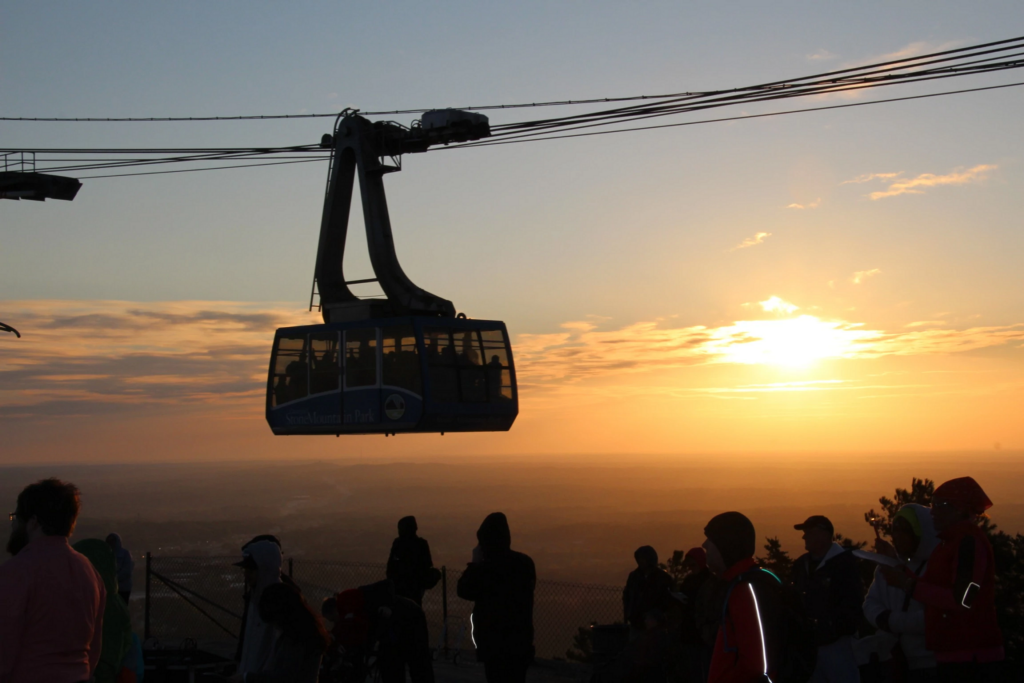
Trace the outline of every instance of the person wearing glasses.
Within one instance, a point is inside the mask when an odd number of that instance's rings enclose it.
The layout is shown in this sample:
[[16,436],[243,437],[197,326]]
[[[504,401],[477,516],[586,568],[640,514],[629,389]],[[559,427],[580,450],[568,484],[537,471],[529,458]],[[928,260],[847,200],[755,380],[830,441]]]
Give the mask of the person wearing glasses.
[[55,683],[79,683],[90,679],[100,659],[104,610],[107,596],[103,581],[86,557],[72,549],[68,542],[80,509],[79,491],[73,484],[47,478],[27,487],[19,493],[15,512],[10,513],[11,531],[6,550],[14,557],[0,565],[0,680],[9,683],[44,681]]
[[931,514],[940,542],[929,558],[926,570],[919,578],[902,568],[882,568],[888,583],[901,589],[925,607],[925,636],[927,648],[935,653],[937,680],[941,683],[987,683],[1001,680],[1002,662],[1005,658],[1002,635],[997,622],[995,603],[995,566],[993,549],[978,520],[993,503],[973,478],[964,477],[947,481],[934,490],[931,506]]

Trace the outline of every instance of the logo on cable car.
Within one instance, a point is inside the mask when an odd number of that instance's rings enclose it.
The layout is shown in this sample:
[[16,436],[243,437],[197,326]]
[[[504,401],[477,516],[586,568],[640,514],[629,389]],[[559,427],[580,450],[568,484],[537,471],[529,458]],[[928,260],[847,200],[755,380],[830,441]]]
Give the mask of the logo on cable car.
[[386,399],[384,407],[385,413],[390,420],[399,420],[404,416],[406,408],[404,399],[399,394],[391,394]]
[[325,415],[307,411],[303,412],[292,411],[286,415],[286,419],[289,426],[304,426],[327,425],[334,425],[340,423],[340,416],[333,414]]

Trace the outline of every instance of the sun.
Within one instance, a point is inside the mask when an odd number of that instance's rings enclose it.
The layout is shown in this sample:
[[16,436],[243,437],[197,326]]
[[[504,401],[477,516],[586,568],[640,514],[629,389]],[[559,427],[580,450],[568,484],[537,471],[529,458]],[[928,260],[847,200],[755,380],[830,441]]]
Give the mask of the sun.
[[780,320],[739,321],[721,331],[727,333],[721,336],[717,351],[721,353],[725,362],[770,365],[789,367],[806,367],[823,359],[845,357],[853,354],[858,341],[871,335],[870,333],[852,328],[850,323],[838,321],[826,321],[810,315],[802,315],[798,317]]

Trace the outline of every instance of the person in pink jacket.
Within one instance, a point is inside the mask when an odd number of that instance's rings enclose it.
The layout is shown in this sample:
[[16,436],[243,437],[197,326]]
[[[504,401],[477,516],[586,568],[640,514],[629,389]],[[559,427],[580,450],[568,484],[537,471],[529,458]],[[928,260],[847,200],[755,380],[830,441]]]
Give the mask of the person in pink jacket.
[[0,566],[0,683],[80,683],[89,680],[99,661],[106,590],[102,580],[88,559],[71,548],[68,542],[80,509],[79,491],[74,485],[55,479],[46,479],[26,487],[18,496],[16,510],[10,514],[12,529],[6,550],[14,557]]

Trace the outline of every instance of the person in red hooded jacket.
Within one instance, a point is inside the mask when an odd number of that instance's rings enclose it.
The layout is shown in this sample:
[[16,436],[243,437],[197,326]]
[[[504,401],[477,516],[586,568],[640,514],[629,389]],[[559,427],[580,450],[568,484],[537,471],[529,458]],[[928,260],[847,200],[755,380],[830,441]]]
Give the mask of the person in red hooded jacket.
[[710,570],[723,581],[726,588],[721,622],[714,647],[707,683],[759,683],[770,681],[775,672],[778,649],[771,632],[771,622],[776,611],[771,592],[758,585],[758,575],[767,574],[758,570],[754,558],[756,535],[752,522],[740,512],[725,512],[711,519],[704,530],[706,540],[703,545]]
[[997,622],[995,603],[995,570],[993,549],[985,533],[978,525],[979,517],[993,504],[982,489],[970,476],[946,481],[934,491],[931,513],[940,542],[930,557],[926,572],[918,578],[898,569],[883,568],[884,575],[890,584],[904,589],[911,597],[924,605],[926,646],[936,654],[938,683],[986,683],[999,681],[1004,657],[1003,638]]

